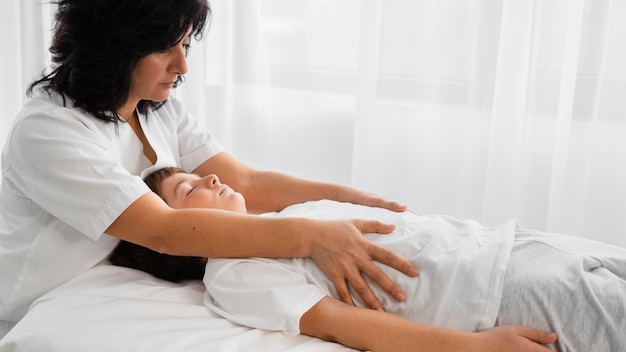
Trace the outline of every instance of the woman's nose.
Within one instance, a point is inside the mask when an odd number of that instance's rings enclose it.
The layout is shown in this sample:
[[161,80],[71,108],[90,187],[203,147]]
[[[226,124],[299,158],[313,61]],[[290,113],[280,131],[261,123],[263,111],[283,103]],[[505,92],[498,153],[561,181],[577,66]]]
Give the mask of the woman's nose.
[[183,44],[178,44],[175,48],[175,55],[171,64],[170,70],[179,75],[180,76],[187,74],[188,68],[186,58],[186,49],[181,45]]

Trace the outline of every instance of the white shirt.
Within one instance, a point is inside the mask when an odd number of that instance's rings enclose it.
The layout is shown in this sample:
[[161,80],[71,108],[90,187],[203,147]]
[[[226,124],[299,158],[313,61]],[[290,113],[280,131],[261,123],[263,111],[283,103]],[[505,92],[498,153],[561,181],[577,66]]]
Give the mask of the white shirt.
[[[513,220],[499,227],[487,228],[472,220],[461,221],[445,216],[421,216],[408,212],[398,213],[382,209],[329,201],[318,201],[294,205],[273,216],[298,216],[323,219],[360,218],[378,220],[396,225],[394,232],[388,235],[366,234],[369,239],[398,253],[421,269],[419,278],[410,278],[384,265],[380,265],[384,272],[402,287],[408,296],[406,302],[400,304],[377,286],[368,281],[387,312],[421,323],[469,331],[474,331],[494,326],[500,305],[503,280],[513,243],[516,224]],[[245,325],[268,330],[281,330],[290,335],[299,334],[299,322],[302,315],[325,296],[338,297],[333,285],[310,258],[280,259],[253,258],[249,259],[211,259],[207,262],[204,282],[207,289],[204,302],[211,310],[230,320]],[[353,296],[356,305],[364,307],[362,299]]]
[[172,97],[157,111],[150,111],[139,119],[145,135],[157,155],[157,161],[154,166],[144,157],[142,144],[127,123],[119,122],[117,129],[114,124],[101,121],[71,106],[71,99],[65,108],[60,96],[43,94],[26,104],[14,122],[2,154],[2,178],[0,196],[0,321],[17,321],[24,315],[33,300],[105,258],[117,244],[118,240],[103,233],[106,228],[133,202],[149,190],[142,180],[143,176],[156,169],[166,166],[179,166],[187,170],[191,170],[223,150],[208,133],[200,129],[197,120],[190,116],[181,104]]

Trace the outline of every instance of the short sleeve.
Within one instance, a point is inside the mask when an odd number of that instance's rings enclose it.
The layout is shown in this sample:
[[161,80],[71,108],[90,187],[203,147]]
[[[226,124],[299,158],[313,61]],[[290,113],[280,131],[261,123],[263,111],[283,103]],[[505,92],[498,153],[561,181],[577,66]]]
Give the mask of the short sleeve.
[[[5,176],[22,192],[24,197],[31,200],[48,213],[93,239],[97,239],[112,222],[134,201],[149,190],[140,178],[129,173],[111,153],[111,145],[115,140],[114,124],[103,128],[105,122],[91,121],[73,110],[55,107],[63,111],[41,111],[29,115],[18,122],[10,135],[3,159]],[[103,136],[102,129],[110,131],[110,136]]]
[[[306,274],[298,265],[292,266],[288,264],[293,260],[276,260],[254,259],[235,260],[225,259],[209,259],[204,281],[207,289],[204,300],[206,305],[216,313],[230,320],[246,326],[267,330],[282,331],[289,335],[296,335],[300,333],[299,327],[301,316],[327,295],[317,286],[308,282]],[[222,264],[212,264],[211,261],[218,261]]]

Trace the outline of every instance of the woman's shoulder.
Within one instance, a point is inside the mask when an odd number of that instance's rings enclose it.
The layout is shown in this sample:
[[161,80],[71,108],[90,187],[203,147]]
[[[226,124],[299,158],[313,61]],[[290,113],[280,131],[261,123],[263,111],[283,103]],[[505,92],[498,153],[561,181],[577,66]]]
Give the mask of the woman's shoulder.
[[67,109],[67,102],[62,95],[55,92],[49,91],[40,91],[25,103],[22,112],[28,112],[41,110],[42,111],[47,111],[59,109]]
[[27,101],[14,120],[7,136],[5,150],[17,151],[25,146],[32,144],[36,141],[43,142],[51,140],[67,140],[80,138],[94,140],[94,134],[86,131],[97,131],[99,135],[105,130],[112,130],[105,133],[114,134],[114,125],[108,126],[103,122],[74,107],[70,100],[57,93],[42,92]]
[[88,114],[75,107],[70,99],[58,93],[51,91],[42,91],[26,102],[16,118],[17,122],[21,120],[28,119],[81,119],[88,118]]

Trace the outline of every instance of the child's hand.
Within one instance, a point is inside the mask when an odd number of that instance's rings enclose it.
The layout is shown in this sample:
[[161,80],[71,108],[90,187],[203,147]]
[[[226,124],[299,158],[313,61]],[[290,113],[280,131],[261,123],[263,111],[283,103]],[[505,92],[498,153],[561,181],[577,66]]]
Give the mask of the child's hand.
[[555,342],[558,339],[556,334],[536,329],[518,326],[499,326],[476,334],[480,341],[476,345],[475,351],[490,352],[547,352],[552,350],[544,346]]

